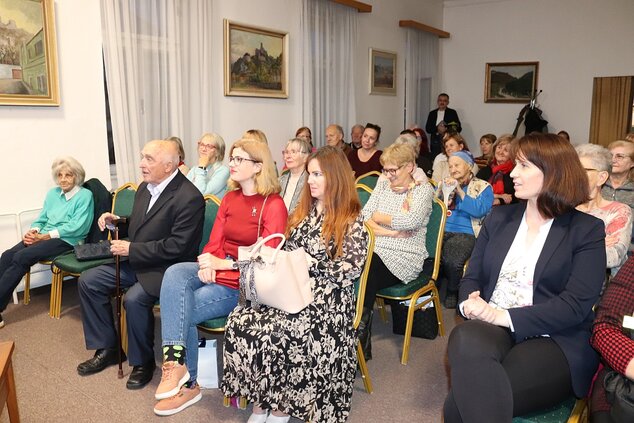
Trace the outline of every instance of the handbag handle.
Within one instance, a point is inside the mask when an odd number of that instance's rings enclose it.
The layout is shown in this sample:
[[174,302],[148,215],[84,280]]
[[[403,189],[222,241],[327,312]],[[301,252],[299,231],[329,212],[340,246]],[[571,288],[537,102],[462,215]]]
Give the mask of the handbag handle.
[[253,254],[257,253],[261,248],[264,244],[273,239],[277,238],[281,238],[282,240],[276,248],[274,253],[271,258],[268,262],[269,265],[274,262],[278,253],[281,249],[286,240],[285,234],[280,233],[276,233],[268,236],[260,240],[252,247],[251,252]]

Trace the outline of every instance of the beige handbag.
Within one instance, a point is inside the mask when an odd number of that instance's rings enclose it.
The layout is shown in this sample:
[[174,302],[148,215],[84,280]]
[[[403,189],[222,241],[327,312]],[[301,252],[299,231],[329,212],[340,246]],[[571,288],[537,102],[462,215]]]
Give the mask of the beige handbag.
[[[291,251],[282,251],[281,249],[286,239],[284,235],[279,233],[270,235],[258,241],[252,246],[238,248],[238,266],[240,270],[240,292],[239,303],[244,306],[247,300],[251,301],[252,307],[258,311],[260,304],[276,308],[291,314],[298,313],[313,301],[313,297],[308,269],[308,263],[305,251],[301,248]],[[264,244],[273,238],[282,238],[282,242],[275,248],[269,247]]]

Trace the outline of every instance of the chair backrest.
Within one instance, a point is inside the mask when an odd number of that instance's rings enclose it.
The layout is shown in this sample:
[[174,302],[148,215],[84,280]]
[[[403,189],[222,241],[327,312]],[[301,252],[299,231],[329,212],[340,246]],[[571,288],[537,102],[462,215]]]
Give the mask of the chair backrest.
[[434,196],[432,204],[432,209],[427,226],[426,237],[426,248],[430,258],[434,260],[434,267],[431,278],[436,281],[438,277],[440,266],[440,262],[443,238],[447,217],[447,210],[444,202]]
[[199,248],[199,252],[202,252],[203,248],[207,243],[209,239],[211,231],[213,227],[221,201],[214,195],[209,194],[204,196],[205,202],[205,207],[203,229],[202,239]]
[[363,184],[357,183],[356,186],[356,190],[362,207],[364,207],[367,202],[369,199],[373,190],[369,187]]
[[380,172],[376,171],[372,171],[361,175],[356,179],[355,183],[358,184],[362,184],[374,189],[378,180],[378,178],[381,174]]
[[363,309],[366,286],[373,253],[375,240],[373,231],[365,222],[364,225],[365,229],[368,234],[368,247],[366,260],[361,275],[355,282],[356,306],[355,318],[352,326],[356,329],[360,322]]
[[98,224],[98,219],[103,213],[111,211],[112,207],[112,195],[98,178],[91,178],[82,185],[92,193],[94,202],[94,210],[93,221],[85,240],[86,243],[95,243],[108,238],[108,231],[100,231]]
[[127,217],[131,215],[133,209],[134,201],[137,189],[137,185],[132,183],[127,183],[116,189],[113,195],[112,208],[112,213],[118,216]]

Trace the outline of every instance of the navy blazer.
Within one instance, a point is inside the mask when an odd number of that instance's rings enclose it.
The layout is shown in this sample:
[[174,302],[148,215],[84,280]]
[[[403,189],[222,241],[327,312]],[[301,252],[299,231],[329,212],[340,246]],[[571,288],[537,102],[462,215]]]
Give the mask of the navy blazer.
[[[605,276],[606,258],[604,225],[601,220],[577,210],[573,210],[554,219],[541,253],[536,264],[533,287],[533,306],[509,309],[514,328],[511,333],[516,343],[548,333],[562,350],[569,364],[573,389],[578,398],[588,394],[590,383],[598,365],[598,356],[589,343],[591,327],[594,317],[592,307],[597,303]],[[515,237],[526,208],[526,202],[496,207],[486,219],[477,239],[466,273],[461,283],[459,294],[459,303],[467,299],[470,293],[479,290],[482,298],[488,302],[496,285],[501,267]]]
[[[427,132],[431,135],[437,134],[437,124],[436,124],[438,113],[438,109],[435,109],[429,112],[428,117],[425,128]],[[447,125],[452,122],[457,122],[457,132],[461,132],[462,128],[457,112],[453,109],[447,107],[445,110],[444,121]]]
[[145,182],[140,185],[135,196],[132,214],[129,218],[128,236],[130,241],[129,262],[143,288],[148,294],[159,297],[164,272],[170,265],[181,262],[195,262],[202,236],[204,213],[204,200],[199,190],[179,171],[162,192],[150,210],[146,213],[151,197]]

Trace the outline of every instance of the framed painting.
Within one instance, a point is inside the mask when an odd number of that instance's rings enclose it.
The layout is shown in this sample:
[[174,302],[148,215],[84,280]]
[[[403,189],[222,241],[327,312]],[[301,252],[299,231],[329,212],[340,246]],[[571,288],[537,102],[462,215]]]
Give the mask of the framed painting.
[[539,62],[505,62],[501,63],[486,63],[485,84],[485,88],[484,101],[494,103],[525,103],[530,101],[537,87]]
[[59,94],[58,72],[54,18],[54,0],[0,0],[0,105],[56,106],[60,105]]
[[288,98],[288,33],[279,31],[236,23],[225,19],[224,24],[224,96],[241,96],[279,98]]
[[370,48],[369,69],[370,79],[370,94],[389,95],[396,95],[396,81],[397,59],[397,54],[393,52],[379,50]]

